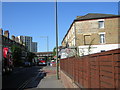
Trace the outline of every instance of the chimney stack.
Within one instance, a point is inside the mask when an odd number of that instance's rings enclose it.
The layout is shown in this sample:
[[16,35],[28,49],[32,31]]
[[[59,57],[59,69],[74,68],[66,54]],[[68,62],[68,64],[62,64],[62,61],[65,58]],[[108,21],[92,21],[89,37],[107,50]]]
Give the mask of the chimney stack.
[[12,40],[15,41],[15,37],[16,36],[12,35]]
[[8,38],[9,38],[9,31],[7,30],[8,31],[4,31],[4,36]]
[[3,35],[3,31],[1,27],[0,30],[0,35]]

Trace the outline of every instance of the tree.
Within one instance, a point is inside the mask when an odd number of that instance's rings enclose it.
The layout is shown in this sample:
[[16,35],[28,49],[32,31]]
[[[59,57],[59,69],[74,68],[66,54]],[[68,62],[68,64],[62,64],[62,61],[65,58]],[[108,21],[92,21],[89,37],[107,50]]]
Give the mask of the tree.
[[30,52],[29,51],[27,57],[28,61],[32,63],[32,59],[37,56],[35,55],[37,54]]
[[56,46],[53,50],[53,58],[56,54]]
[[11,50],[13,58],[13,62],[15,66],[19,66],[22,62],[21,58],[22,56],[22,49],[19,47],[15,45],[12,45]]

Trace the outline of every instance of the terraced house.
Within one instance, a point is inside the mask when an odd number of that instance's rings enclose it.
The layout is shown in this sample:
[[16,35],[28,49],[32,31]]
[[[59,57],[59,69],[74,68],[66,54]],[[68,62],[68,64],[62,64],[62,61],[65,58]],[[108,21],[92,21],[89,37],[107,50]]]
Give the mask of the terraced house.
[[120,29],[120,16],[118,15],[106,14],[90,13],[89,14],[82,16],[76,16],[78,17],[74,20],[62,41],[62,46],[69,46],[67,47],[75,46],[79,49],[78,50],[80,56],[95,53],[106,51],[113,49],[115,49],[119,48],[120,42],[119,40],[120,36],[119,37]]

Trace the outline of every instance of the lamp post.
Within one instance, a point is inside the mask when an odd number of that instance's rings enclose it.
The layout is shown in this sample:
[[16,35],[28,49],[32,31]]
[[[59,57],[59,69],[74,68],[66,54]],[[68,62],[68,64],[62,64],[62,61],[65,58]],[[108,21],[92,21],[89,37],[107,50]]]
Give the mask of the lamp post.
[[55,16],[56,28],[56,69],[57,79],[59,79],[59,68],[58,55],[58,27],[57,14],[57,0],[55,2]]

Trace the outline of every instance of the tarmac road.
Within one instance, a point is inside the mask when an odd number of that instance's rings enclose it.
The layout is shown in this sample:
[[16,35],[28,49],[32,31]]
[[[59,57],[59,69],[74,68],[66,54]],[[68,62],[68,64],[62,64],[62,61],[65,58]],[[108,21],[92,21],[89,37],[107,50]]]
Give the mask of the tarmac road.
[[[31,81],[35,80],[36,77],[41,75],[42,73],[40,70],[44,67],[41,66],[34,66],[30,67],[27,67],[15,68],[13,72],[9,75],[4,75],[2,78],[2,90],[7,90],[11,89],[22,90],[25,88],[28,88],[26,87]],[[33,85],[35,86],[30,88],[33,88],[38,87],[36,86],[38,85]],[[40,80],[39,81],[40,83]]]

